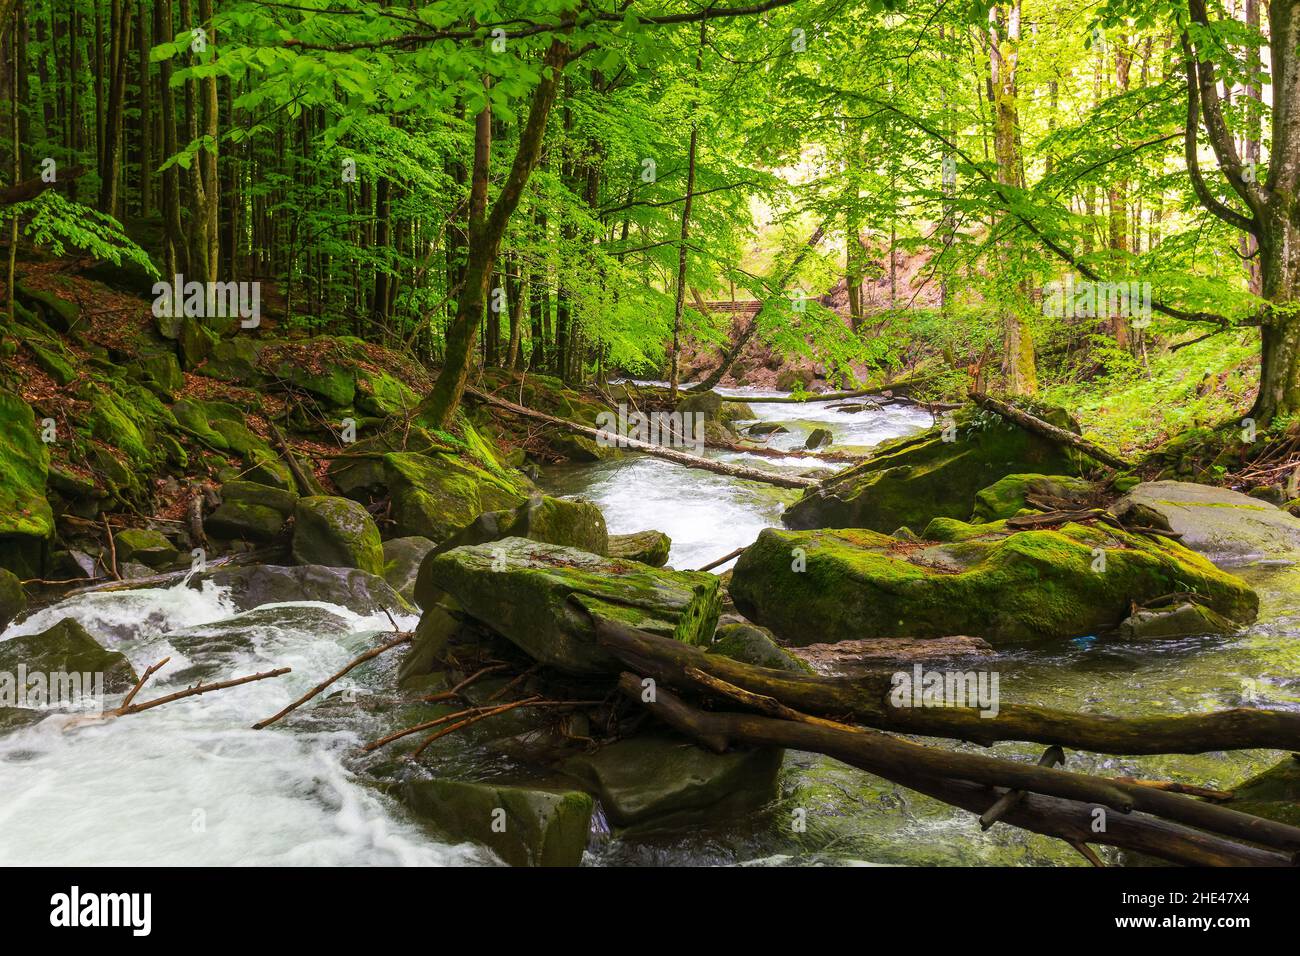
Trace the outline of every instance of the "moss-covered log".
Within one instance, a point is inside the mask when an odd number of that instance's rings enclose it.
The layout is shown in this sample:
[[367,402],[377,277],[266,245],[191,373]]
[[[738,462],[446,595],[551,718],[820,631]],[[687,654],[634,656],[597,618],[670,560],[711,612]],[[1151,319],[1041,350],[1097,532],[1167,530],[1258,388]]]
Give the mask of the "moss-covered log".
[[889,672],[854,678],[805,675],[752,666],[606,620],[597,624],[598,641],[628,667],[678,689],[704,690],[687,672],[690,667],[750,691],[773,698],[800,712],[850,721],[883,730],[964,740],[989,746],[1000,741],[1027,741],[1101,753],[1129,755],[1206,752],[1235,749],[1300,750],[1300,714],[1248,708],[1179,716],[1125,718],[1069,712],[1028,705],[1001,703],[996,715],[985,716],[975,707],[896,707],[889,700],[895,688]]

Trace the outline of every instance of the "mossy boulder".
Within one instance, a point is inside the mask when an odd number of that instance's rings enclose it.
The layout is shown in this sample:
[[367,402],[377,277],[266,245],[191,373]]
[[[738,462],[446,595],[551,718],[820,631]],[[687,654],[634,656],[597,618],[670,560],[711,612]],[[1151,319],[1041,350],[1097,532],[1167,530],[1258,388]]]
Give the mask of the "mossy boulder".
[[[792,529],[837,528],[864,528],[886,534],[903,525],[917,530],[936,517],[969,518],[978,492],[1011,474],[1082,475],[1093,465],[1090,460],[987,412],[957,414],[950,425],[939,425],[921,433],[880,445],[868,461],[842,472],[809,491],[783,514],[783,523]],[[1039,412],[1055,425],[1077,431],[1077,427],[1062,411]]]
[[483,544],[515,537],[574,548],[594,554],[606,554],[608,538],[604,517],[598,507],[589,502],[535,495],[516,509],[486,512],[434,549],[425,559],[415,583],[414,596],[417,604],[425,609],[440,602],[444,593],[434,585],[428,565],[434,556],[458,547]]
[[526,500],[519,486],[506,477],[493,474],[462,456],[451,454],[421,454],[413,452],[393,452],[383,457],[385,481],[392,497],[391,515],[398,536],[419,535],[441,543],[469,524],[481,513],[515,508]]
[[[50,457],[47,445],[41,441],[39,428],[32,408],[16,394],[0,390],[0,539],[28,539],[24,541],[14,541],[12,551],[29,550],[37,544],[37,539],[48,539],[54,531],[53,513],[45,496]],[[12,549],[0,549],[0,565],[18,569],[3,561],[2,552]]]
[[276,509],[246,501],[226,500],[204,519],[204,527],[207,534],[219,539],[238,540],[260,543],[272,541],[281,533],[287,519]]
[[438,831],[453,840],[468,840],[486,847],[511,866],[550,866],[571,867],[579,865],[586,847],[594,805],[589,795],[576,791],[559,792],[440,779],[404,782],[395,789],[398,796],[414,814],[431,822]]
[[245,385],[258,385],[265,377],[259,367],[260,346],[256,340],[246,335],[239,335],[213,343],[204,361],[196,370],[198,374],[222,380],[235,382]]
[[1116,628],[1115,636],[1128,640],[1149,640],[1208,635],[1231,635],[1240,630],[1240,626],[1211,609],[1191,602],[1183,602],[1170,607],[1135,611]]
[[211,427],[209,417],[203,403],[183,398],[172,405],[172,412],[182,430],[194,436],[213,448],[223,451],[231,449],[229,443],[221,434]]
[[1027,498],[1054,499],[1080,506],[1087,504],[1097,493],[1098,485],[1085,479],[1066,475],[1012,474],[999,480],[976,494],[972,522],[989,522],[1012,517],[1024,509],[1032,507],[1027,502]]
[[579,780],[597,795],[605,814],[617,827],[685,825],[753,811],[774,799],[784,751],[772,748],[738,748],[718,755],[670,732],[647,732],[615,742],[593,753],[570,758],[563,765],[564,771]]
[[767,629],[745,622],[731,622],[719,626],[706,653],[721,655],[747,664],[796,673],[813,673],[813,667],[780,646]]
[[467,614],[486,624],[540,662],[573,673],[617,674],[621,665],[596,643],[592,618],[604,618],[695,645],[706,645],[715,630],[721,604],[719,580],[710,574],[659,570],[634,562],[605,558],[584,551],[518,538],[509,538],[487,544],[457,548],[428,559],[422,572],[432,587],[448,593]]
[[222,504],[204,519],[205,528],[213,537],[261,543],[272,541],[280,534],[288,518],[293,516],[299,497],[296,491],[251,481],[235,479],[226,481],[221,487]]
[[65,618],[41,633],[16,637],[0,642],[0,673],[16,674],[20,665],[24,665],[28,674],[103,674],[103,688],[106,693],[121,693],[133,687],[138,678],[128,659],[123,654],[103,648],[74,618]]
[[299,499],[295,507],[292,549],[294,560],[301,564],[318,564],[327,566],[356,568],[374,574],[383,575],[384,559],[379,531],[373,519],[363,506],[348,499],[330,496],[310,496]]
[[1295,826],[1300,826],[1300,756],[1293,754],[1284,758],[1281,762],[1232,789],[1233,797],[1222,805],[1229,808]]
[[79,303],[46,290],[32,288],[20,283],[15,288],[16,297],[37,313],[46,325],[61,333],[72,333],[82,330],[86,324],[83,320]]
[[1139,484],[1111,508],[1125,524],[1162,526],[1178,533],[1182,544],[1219,562],[1238,563],[1264,557],[1284,556],[1300,550],[1300,519],[1268,502],[1226,489],[1181,481],[1158,481]]
[[319,370],[312,369],[300,362],[286,360],[279,363],[275,370],[279,378],[311,394],[329,406],[344,408],[352,406],[356,393],[356,379],[351,369],[345,362],[321,361]]
[[607,552],[609,556],[626,560],[635,561],[655,567],[662,567],[667,564],[671,550],[671,537],[655,529],[622,535],[609,535]]
[[1259,598],[1248,585],[1175,542],[1126,533],[1107,527],[1068,523],[1057,529],[1008,532],[1004,522],[970,526],[952,519],[938,519],[925,529],[925,543],[905,542],[864,529],[797,532],[766,529],[738,560],[728,589],[739,611],[793,645],[877,637],[925,638],[967,634],[996,644],[1093,635],[1121,624],[1133,607],[1176,592],[1195,592],[1204,605],[1236,623],[1254,620]]
[[355,404],[358,409],[368,414],[383,416],[401,415],[414,410],[419,403],[420,397],[400,380],[385,372],[372,372],[358,367],[356,374]]
[[405,598],[413,601],[416,579],[420,568],[425,558],[435,547],[433,540],[420,536],[407,536],[386,541],[382,545],[384,564],[383,576],[394,589]]
[[168,567],[176,562],[179,552],[177,548],[162,532],[150,529],[127,528],[117,532],[115,536],[115,544],[119,558],[126,561],[137,561],[153,569]]
[[27,601],[25,593],[18,577],[6,569],[0,568],[0,633],[8,626],[8,624],[26,609]]

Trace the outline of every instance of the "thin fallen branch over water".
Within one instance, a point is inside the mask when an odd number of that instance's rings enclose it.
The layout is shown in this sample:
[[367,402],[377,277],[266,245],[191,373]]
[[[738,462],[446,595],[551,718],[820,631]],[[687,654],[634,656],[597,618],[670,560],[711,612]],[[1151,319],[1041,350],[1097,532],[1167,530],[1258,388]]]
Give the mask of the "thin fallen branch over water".
[[[721,400],[727,402],[765,404],[773,403],[784,404],[801,404],[838,401],[861,397],[875,397],[881,394],[881,388],[866,388],[848,391],[815,393],[799,396],[792,395],[768,397],[756,396],[719,394]],[[697,393],[688,391],[688,395]]]
[[636,450],[682,465],[732,477],[788,488],[801,489],[815,487],[818,483],[815,479],[794,475],[772,473],[740,465],[705,458],[663,446],[621,436],[534,410],[467,386],[466,395],[522,417],[549,423],[596,440],[608,442],[614,446]]
[[717,559],[697,569],[698,572],[707,572],[731,560],[740,556],[748,548],[744,547],[740,547]]
[[[625,671],[619,678],[620,691],[681,732],[717,753],[737,744],[778,747],[823,754],[976,813],[986,813],[1002,797],[997,788],[1028,790],[1024,799],[1004,812],[1004,821],[1069,841],[1102,843],[1145,852],[1177,863],[1231,865],[1293,865],[1295,848],[1300,848],[1300,829],[1162,792],[1147,790],[1145,796],[1159,795],[1160,801],[1143,801],[1140,787],[1116,788],[1113,783],[1059,770],[915,744],[872,731],[834,726],[834,722],[784,719],[745,713],[708,712],[688,705],[669,690],[656,686],[654,701],[646,702],[642,677]],[[1224,839],[1224,834],[1279,847],[1287,852],[1263,850]],[[1100,807],[1105,830],[1092,831]],[[1190,827],[1209,829],[1208,834]]]
[[360,665],[394,648],[410,642],[414,637],[414,632],[404,632],[394,639],[369,650],[350,661],[347,665],[312,688],[299,698],[271,717],[254,724],[251,728],[259,730],[271,725],[310,700],[332,684]]
[[1107,449],[984,393],[972,391],[969,396],[973,402],[1030,431],[1056,443],[1073,447],[1092,458],[1120,471],[1130,471],[1134,466]]
[[139,704],[124,705],[110,712],[114,717],[137,713],[179,700],[266,679],[277,677],[291,672],[292,668],[284,667],[269,671],[209,684],[200,683],[181,691]]
[[1300,751],[1300,713],[1244,708],[1182,716],[1125,718],[1075,713],[1027,705],[1001,703],[995,715],[983,716],[976,707],[896,707],[889,700],[894,688],[890,673],[880,672],[852,678],[804,675],[750,665],[601,618],[595,622],[597,640],[629,668],[681,690],[709,690],[687,673],[692,668],[741,688],[774,699],[799,712],[847,720],[880,730],[957,739],[987,745],[1003,741],[1023,741],[1116,755],[1194,753],[1238,749],[1270,749]]

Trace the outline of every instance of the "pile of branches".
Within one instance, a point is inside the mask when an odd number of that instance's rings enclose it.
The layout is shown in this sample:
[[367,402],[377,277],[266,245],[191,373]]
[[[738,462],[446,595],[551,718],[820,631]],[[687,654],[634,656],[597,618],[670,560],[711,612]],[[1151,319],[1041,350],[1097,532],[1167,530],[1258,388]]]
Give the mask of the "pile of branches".
[[[1066,841],[1096,865],[1101,863],[1089,844],[1106,845],[1184,865],[1293,866],[1300,862],[1300,828],[1237,811],[1213,802],[1226,794],[1198,787],[1128,778],[1105,778],[1059,769],[1067,749],[1126,755],[1205,752],[1232,749],[1300,750],[1300,714],[1246,708],[1173,717],[1123,718],[1072,713],[1030,706],[1002,704],[996,716],[984,716],[974,707],[898,708],[889,701],[892,683],[888,674],[849,678],[794,674],[745,664],[611,621],[594,620],[598,640],[626,669],[617,680],[620,692],[708,750],[723,752],[734,746],[771,746],[824,754],[978,815],[986,829],[1000,822]],[[1049,747],[1037,764],[915,743],[894,733],[962,740],[987,745],[1000,741],[1037,742]]]

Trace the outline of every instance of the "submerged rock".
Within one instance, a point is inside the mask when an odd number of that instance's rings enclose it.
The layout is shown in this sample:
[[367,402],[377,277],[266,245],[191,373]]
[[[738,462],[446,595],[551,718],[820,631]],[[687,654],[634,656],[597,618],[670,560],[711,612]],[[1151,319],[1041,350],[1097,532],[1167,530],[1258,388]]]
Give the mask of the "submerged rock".
[[1117,625],[1129,615],[1131,606],[1183,591],[1194,591],[1209,607],[1236,622],[1251,622],[1258,611],[1258,597],[1248,585],[1174,542],[1069,522],[1058,529],[1008,533],[1002,522],[975,526],[945,518],[930,524],[921,543],[902,542],[875,532],[854,529],[795,532],[766,529],[738,560],[729,589],[739,611],[793,645],[877,637],[943,637],[960,634],[980,637],[994,644],[1093,635]]
[[104,693],[118,693],[131,690],[138,678],[129,660],[122,654],[103,647],[73,618],[65,618],[40,634],[19,636],[0,642],[0,674],[16,675],[21,664],[28,675],[43,674],[47,680],[58,674],[102,674]]
[[1154,523],[1178,533],[1182,544],[1219,562],[1245,561],[1261,557],[1276,557],[1300,551],[1300,519],[1265,501],[1227,489],[1181,481],[1159,481],[1140,483],[1111,509],[1125,524],[1148,525]]
[[468,840],[487,847],[508,865],[519,866],[579,866],[587,842],[594,805],[589,795],[576,791],[554,792],[544,790],[437,779],[405,782],[396,788],[396,795],[417,815],[430,821],[438,830],[453,840]]
[[610,821],[618,826],[653,824],[671,826],[705,818],[712,821],[726,815],[751,812],[773,799],[784,752],[776,748],[736,749],[718,755],[669,732],[648,732],[618,741],[592,753],[569,758],[562,768],[594,791]]
[[714,575],[656,569],[634,562],[606,558],[578,550],[519,538],[508,538],[497,542],[455,549],[430,558],[422,569],[432,586],[451,595],[467,614],[485,623],[540,662],[574,673],[617,673],[621,665],[597,645],[591,617],[602,617],[692,644],[705,645],[714,632],[720,609],[719,581]]
[[300,563],[355,568],[374,574],[383,574],[384,558],[379,531],[369,513],[359,503],[344,498],[328,496],[309,496],[298,500],[295,510],[295,521],[292,547],[294,559]]
[[341,605],[358,614],[368,615],[385,609],[392,613],[409,613],[413,610],[381,577],[356,569],[315,565],[281,566],[260,564],[246,567],[224,568],[199,574],[190,579],[189,586],[197,588],[209,580],[218,587],[229,588],[229,599],[239,611],[249,610],[271,603],[317,601]]
[[[939,425],[919,434],[880,445],[869,460],[842,472],[807,493],[784,512],[783,523],[793,529],[836,528],[864,528],[885,534],[899,527],[922,528],[934,517],[966,518],[971,515],[977,493],[1009,475],[1033,472],[1054,475],[1078,475],[1089,469],[1092,461],[989,413],[966,413],[957,415],[950,426]],[[1044,416],[1055,425],[1078,430],[1064,412],[1048,412]]]
[[671,549],[671,537],[655,529],[622,535],[610,535],[608,539],[608,556],[635,561],[655,567],[663,567],[667,563]]

